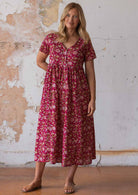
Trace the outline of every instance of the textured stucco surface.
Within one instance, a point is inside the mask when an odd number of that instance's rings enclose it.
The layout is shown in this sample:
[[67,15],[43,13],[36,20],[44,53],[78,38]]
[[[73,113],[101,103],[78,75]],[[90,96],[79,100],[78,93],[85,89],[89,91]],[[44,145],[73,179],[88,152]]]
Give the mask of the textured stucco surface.
[[[93,161],[92,165],[134,165],[138,164],[138,130],[138,75],[137,58],[138,52],[137,48],[138,42],[138,27],[134,21],[138,21],[138,14],[137,9],[138,5],[138,1],[124,0],[121,1],[117,0],[104,0],[83,1],[74,1],[80,3],[83,7],[87,22],[87,29],[91,37],[97,56],[95,62],[96,84],[96,110],[94,114],[95,120],[96,141],[97,159]],[[33,159],[35,139],[39,109],[45,72],[36,65],[36,56],[41,43],[46,34],[50,31],[57,30],[62,11],[66,4],[72,1],[56,0],[1,0],[0,9],[0,166],[10,165],[15,166],[19,165],[32,166],[34,165]]]

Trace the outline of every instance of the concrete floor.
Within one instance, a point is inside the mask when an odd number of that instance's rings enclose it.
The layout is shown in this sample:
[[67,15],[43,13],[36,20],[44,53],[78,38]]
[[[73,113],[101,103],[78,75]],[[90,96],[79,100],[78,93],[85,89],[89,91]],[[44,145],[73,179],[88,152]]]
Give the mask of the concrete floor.
[[[122,167],[118,166],[116,167],[78,167],[74,180],[76,184],[76,195],[133,195],[138,195],[138,167]],[[22,186],[26,185],[32,181],[34,174],[34,168],[0,168],[0,195],[20,195],[27,194],[21,192]],[[44,171],[42,183],[42,188],[35,191],[27,193],[31,195],[60,195],[64,194],[63,190],[64,184],[64,180],[66,176],[68,171],[68,167],[46,167]]]

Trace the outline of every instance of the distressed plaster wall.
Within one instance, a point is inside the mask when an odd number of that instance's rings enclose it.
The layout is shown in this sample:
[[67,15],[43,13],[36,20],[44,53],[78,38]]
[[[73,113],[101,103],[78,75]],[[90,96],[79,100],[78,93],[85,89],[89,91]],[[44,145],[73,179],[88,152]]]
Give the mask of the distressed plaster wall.
[[[137,10],[138,4],[138,0],[94,0],[74,1],[81,4],[84,10],[87,22],[87,29],[91,37],[97,56],[95,60],[96,88],[96,110],[94,114],[95,121],[96,141],[97,159],[93,161],[92,165],[138,165],[138,144],[137,140],[138,136],[138,78],[137,71],[138,73],[137,61],[138,51],[137,47],[138,43],[138,29],[136,22],[138,19],[138,14]],[[66,4],[72,1],[58,0],[0,0],[0,166],[33,166],[35,139],[39,109],[45,72],[36,65],[36,56],[41,43],[46,34],[52,30],[57,30],[60,16]]]

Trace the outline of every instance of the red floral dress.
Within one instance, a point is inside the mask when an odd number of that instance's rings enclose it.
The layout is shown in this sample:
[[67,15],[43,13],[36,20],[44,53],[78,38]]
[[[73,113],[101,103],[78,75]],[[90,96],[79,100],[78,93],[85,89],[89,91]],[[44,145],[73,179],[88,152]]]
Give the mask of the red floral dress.
[[57,34],[53,33],[49,33],[44,39],[40,47],[40,51],[46,54],[49,54],[49,62],[45,77],[40,108],[38,120],[38,125],[36,135],[35,151],[34,160],[42,162],[51,162],[52,164],[59,163],[64,167],[74,165],[86,165],[92,163],[92,159],[96,159],[95,140],[95,136],[94,121],[93,116],[87,116],[88,112],[88,105],[90,98],[90,90],[87,78],[83,68],[83,63],[97,57],[93,48],[91,40],[86,44],[82,38],[80,37],[72,47],[66,48],[63,43],[56,40]]

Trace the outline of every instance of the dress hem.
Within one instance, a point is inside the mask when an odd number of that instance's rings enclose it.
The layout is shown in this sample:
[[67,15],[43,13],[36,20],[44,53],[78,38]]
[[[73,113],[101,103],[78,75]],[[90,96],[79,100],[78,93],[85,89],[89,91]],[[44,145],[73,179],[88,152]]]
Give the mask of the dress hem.
[[50,160],[46,161],[36,160],[33,161],[40,162],[46,162],[44,163],[50,162],[52,164],[61,163],[61,166],[64,167],[75,165],[78,165],[83,166],[92,164],[92,160],[96,159],[96,157],[92,157],[91,163],[72,163],[68,165],[65,164],[64,166],[61,161],[59,162],[60,161],[52,162]]

